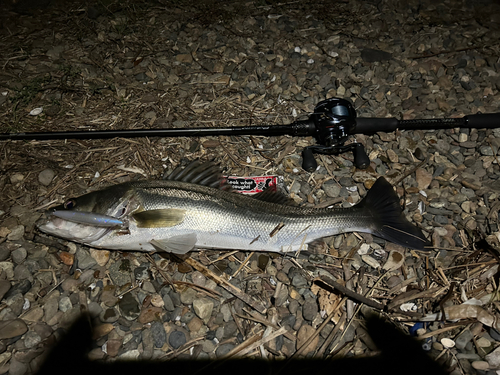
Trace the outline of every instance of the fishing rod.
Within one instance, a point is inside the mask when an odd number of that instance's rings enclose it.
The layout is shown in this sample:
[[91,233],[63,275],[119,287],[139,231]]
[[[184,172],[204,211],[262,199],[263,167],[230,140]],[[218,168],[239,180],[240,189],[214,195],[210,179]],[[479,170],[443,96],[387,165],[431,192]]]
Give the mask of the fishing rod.
[[311,172],[317,169],[317,163],[314,157],[315,153],[322,154],[337,155],[344,152],[351,151],[354,157],[354,164],[357,168],[364,169],[370,165],[370,161],[362,144],[355,142],[345,145],[349,137],[358,134],[370,135],[379,132],[391,132],[397,130],[427,130],[461,128],[495,128],[500,127],[500,113],[466,115],[461,118],[399,120],[394,118],[358,118],[355,110],[350,101],[340,98],[331,98],[319,102],[307,120],[301,120],[285,125],[267,125],[215,128],[208,127],[194,128],[113,130],[95,131],[32,132],[24,133],[10,133],[0,134],[0,140],[47,140],[70,139],[100,139],[120,137],[124,138],[147,137],[185,137],[235,135],[277,136],[286,135],[303,137],[312,135],[317,141],[316,145],[305,147],[302,152],[303,160],[302,167],[307,171]]

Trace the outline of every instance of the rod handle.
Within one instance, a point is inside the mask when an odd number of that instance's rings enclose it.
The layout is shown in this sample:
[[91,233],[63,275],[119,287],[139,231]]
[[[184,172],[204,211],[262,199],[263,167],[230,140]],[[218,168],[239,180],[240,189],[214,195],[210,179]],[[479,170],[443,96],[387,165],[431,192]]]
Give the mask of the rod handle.
[[391,132],[395,131],[398,127],[399,123],[398,119],[394,118],[356,118],[356,124],[351,134],[365,134],[369,135],[378,132]]
[[481,114],[469,115],[465,116],[467,127],[474,128],[496,128],[500,127],[500,113],[489,113],[487,114]]

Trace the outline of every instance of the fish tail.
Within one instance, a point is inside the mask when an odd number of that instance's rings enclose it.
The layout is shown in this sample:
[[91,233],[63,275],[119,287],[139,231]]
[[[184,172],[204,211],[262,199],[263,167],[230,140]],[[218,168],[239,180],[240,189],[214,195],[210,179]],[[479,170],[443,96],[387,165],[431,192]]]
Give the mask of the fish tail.
[[431,245],[419,228],[409,222],[404,215],[400,206],[399,199],[392,186],[385,178],[380,177],[369,191],[366,196],[357,206],[368,211],[373,220],[370,226],[370,232],[374,235],[403,246],[419,250],[429,250],[424,248]]

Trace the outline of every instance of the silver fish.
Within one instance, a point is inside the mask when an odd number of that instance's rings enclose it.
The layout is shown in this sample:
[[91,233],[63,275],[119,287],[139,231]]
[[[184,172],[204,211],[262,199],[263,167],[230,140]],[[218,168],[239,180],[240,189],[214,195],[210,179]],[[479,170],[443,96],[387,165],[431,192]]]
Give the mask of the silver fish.
[[366,232],[407,247],[422,250],[429,244],[422,231],[406,220],[399,203],[399,199],[392,187],[384,178],[379,178],[361,202],[350,208],[319,209],[293,206],[279,193],[264,192],[256,196],[247,196],[227,191],[225,186],[220,184],[220,171],[211,164],[194,162],[184,169],[175,171],[167,180],[127,182],[71,199],[63,205],[54,208],[48,213],[62,210],[75,211],[111,217],[123,223],[120,227],[106,227],[72,221],[50,215],[38,222],[38,228],[44,232],[96,248],[124,250],[151,251],[160,250],[177,254],[183,254],[195,248],[231,249],[257,251],[286,252],[297,251],[316,239],[347,232]]

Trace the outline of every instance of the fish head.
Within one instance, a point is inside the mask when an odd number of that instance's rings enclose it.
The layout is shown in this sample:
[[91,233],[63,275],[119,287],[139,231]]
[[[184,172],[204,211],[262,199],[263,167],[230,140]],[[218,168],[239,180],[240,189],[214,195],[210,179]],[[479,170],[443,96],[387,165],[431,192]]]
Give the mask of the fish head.
[[47,210],[42,218],[38,220],[36,224],[39,230],[46,233],[69,240],[86,244],[91,245],[112,231],[117,229],[103,226],[83,223],[65,219],[54,215],[53,212],[60,211],[77,212],[87,216],[98,215],[106,215],[111,217],[120,218],[125,217],[129,212],[131,205],[130,195],[123,191],[119,186],[114,189],[110,188],[89,193],[76,198],[67,198],[63,204],[53,207]]

